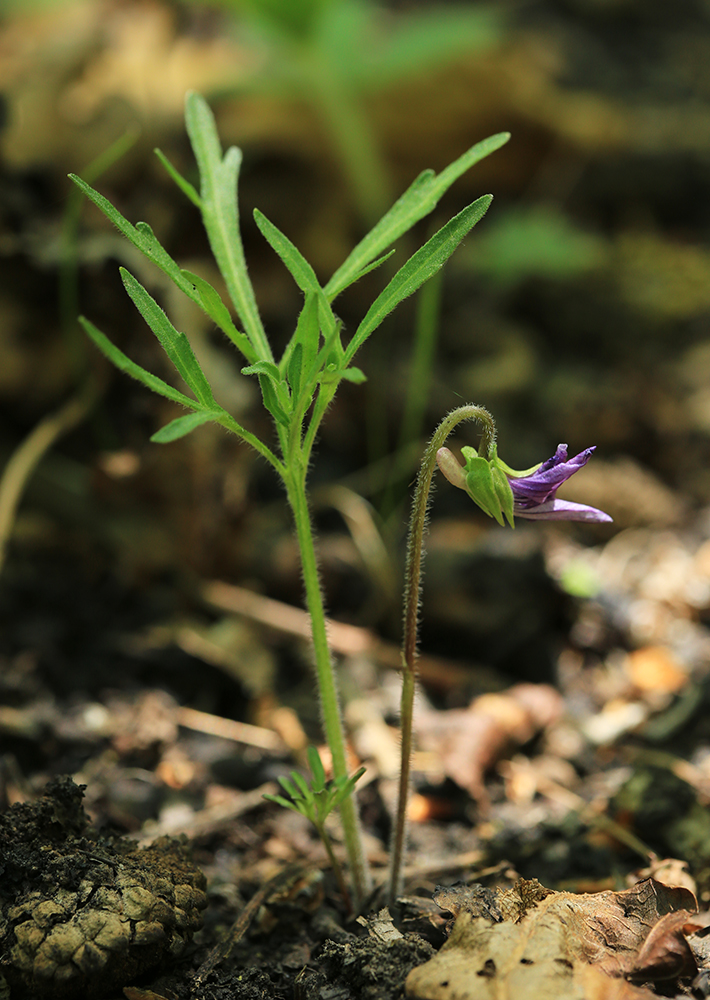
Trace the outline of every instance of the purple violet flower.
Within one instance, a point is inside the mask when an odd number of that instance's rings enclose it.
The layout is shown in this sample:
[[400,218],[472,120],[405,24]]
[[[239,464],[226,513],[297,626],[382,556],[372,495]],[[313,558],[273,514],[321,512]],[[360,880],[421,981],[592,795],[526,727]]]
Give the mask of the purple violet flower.
[[613,521],[607,513],[593,507],[556,498],[556,490],[576,472],[585,465],[595,450],[594,446],[586,449],[573,458],[568,460],[567,444],[559,444],[554,456],[544,462],[532,473],[519,478],[508,475],[508,480],[514,496],[514,515],[525,519],[570,520],[600,523]]

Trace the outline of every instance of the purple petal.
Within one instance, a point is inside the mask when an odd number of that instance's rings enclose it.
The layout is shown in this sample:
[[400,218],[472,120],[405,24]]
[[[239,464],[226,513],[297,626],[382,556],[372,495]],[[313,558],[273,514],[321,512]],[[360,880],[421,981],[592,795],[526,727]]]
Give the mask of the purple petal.
[[559,444],[554,456],[547,460],[530,476],[519,478],[509,478],[516,505],[520,504],[527,508],[536,506],[554,498],[555,491],[576,472],[585,465],[595,450],[594,446],[587,449],[571,459],[567,460],[567,444]]
[[613,518],[599,509],[586,505],[554,498],[543,503],[530,507],[522,507],[516,502],[514,506],[514,516],[526,519],[562,520],[598,523],[612,522]]

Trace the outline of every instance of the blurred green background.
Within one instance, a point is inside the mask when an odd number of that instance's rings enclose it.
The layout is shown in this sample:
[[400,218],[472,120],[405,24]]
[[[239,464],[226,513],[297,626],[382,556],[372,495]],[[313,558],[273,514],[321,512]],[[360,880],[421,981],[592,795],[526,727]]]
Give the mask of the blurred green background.
[[[73,315],[81,310],[139,363],[164,376],[166,361],[119,285],[118,262],[135,271],[189,336],[222,401],[248,426],[260,419],[253,389],[228,346],[120,237],[92,206],[75,201],[65,174],[72,170],[92,181],[130,220],[146,219],[181,265],[218,281],[195,210],[174,186],[151,151],[158,145],[186,176],[195,178],[182,118],[185,91],[199,89],[214,106],[223,143],[244,148],[240,196],[246,255],[267,329],[277,346],[291,332],[301,295],[257,231],[250,214],[256,205],[288,235],[326,281],[367,227],[424,167],[440,170],[475,142],[494,132],[511,131],[511,142],[460,179],[416,236],[416,243],[480,193],[494,194],[492,209],[452,259],[440,286],[398,311],[359,358],[368,386],[344,386],[325,424],[313,480],[345,489],[316,493],[330,608],[335,615],[366,623],[395,623],[406,495],[420,443],[447,410],[464,401],[483,403],[498,417],[501,454],[512,467],[529,467],[567,440],[573,453],[595,443],[599,454],[579,478],[577,498],[609,510],[619,528],[678,524],[686,511],[710,504],[710,197],[710,7],[698,0],[525,0],[450,5],[402,0],[224,0],[220,3],[145,0],[0,0],[0,256],[0,453],[5,460],[90,379],[96,399],[43,456],[21,496],[6,571],[11,582],[45,559],[77,558],[97,577],[109,570],[130,586],[220,576],[298,603],[299,574],[284,507],[268,469],[214,427],[165,448],[147,443],[151,432],[173,415],[169,405],[105,366],[79,334]],[[350,332],[386,279],[378,270],[341,298],[340,313]],[[352,502],[381,536],[387,556],[363,560]],[[442,490],[434,516],[472,517],[464,498]],[[491,527],[479,518],[473,528],[476,539]]]

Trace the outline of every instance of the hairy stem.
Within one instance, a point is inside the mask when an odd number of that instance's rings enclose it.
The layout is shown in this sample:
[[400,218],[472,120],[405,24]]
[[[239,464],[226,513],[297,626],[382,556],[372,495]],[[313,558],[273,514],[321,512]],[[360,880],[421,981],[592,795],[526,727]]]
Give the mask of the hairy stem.
[[[312,528],[305,489],[305,476],[290,470],[287,474],[286,483],[288,498],[293,512],[301,557],[307,605],[310,614],[316,673],[324,732],[331,753],[333,778],[347,777],[347,761],[344,735],[334,670],[327,638],[325,614]],[[371,879],[362,844],[362,838],[356,803],[355,790],[343,801],[339,808],[354,890],[355,906],[359,905],[371,889]]]
[[403,680],[400,717],[401,739],[401,758],[398,801],[390,848],[389,904],[393,907],[402,888],[404,854],[406,845],[407,810],[409,793],[412,746],[413,711],[416,680],[416,664],[419,610],[427,513],[432,481],[436,465],[436,455],[456,425],[467,420],[476,420],[484,426],[481,452],[486,456],[495,440],[495,425],[492,417],[484,407],[473,405],[466,405],[452,411],[441,422],[432,436],[422,459],[415,490],[409,527],[405,576],[404,609],[404,626],[402,652]]

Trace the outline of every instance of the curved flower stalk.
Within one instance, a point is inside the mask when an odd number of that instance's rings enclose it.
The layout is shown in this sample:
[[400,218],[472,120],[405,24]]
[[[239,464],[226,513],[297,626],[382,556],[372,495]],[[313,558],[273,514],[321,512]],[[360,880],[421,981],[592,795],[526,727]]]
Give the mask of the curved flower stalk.
[[[478,506],[501,525],[507,523],[513,528],[515,516],[531,519],[573,520],[599,523],[613,521],[610,516],[597,508],[558,499],[556,493],[560,486],[587,463],[596,448],[591,447],[569,460],[566,444],[560,444],[551,458],[525,471],[514,471],[498,457],[495,424],[491,415],[482,406],[468,405],[454,410],[442,420],[431,439],[422,460],[415,490],[409,529],[404,598],[403,677],[400,718],[401,732],[401,762],[398,803],[393,830],[390,855],[389,905],[394,906],[401,891],[406,834],[406,823],[411,761],[413,710],[416,674],[416,654],[425,529],[431,484],[437,465],[447,480],[458,488],[465,490]],[[461,448],[467,463],[463,467],[444,443],[456,425],[465,420],[476,420],[484,427],[480,451],[470,447]]]

